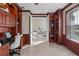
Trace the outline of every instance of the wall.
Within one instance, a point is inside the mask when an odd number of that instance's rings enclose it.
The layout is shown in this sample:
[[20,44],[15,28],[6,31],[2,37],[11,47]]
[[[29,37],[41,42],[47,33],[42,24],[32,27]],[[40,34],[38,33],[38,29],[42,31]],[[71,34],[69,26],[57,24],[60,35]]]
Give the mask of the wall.
[[64,38],[63,42],[64,46],[65,46],[72,51],[78,55],[79,55],[79,43],[73,41],[69,39],[67,39],[66,34],[66,26],[65,25],[66,21],[65,12],[69,10],[70,9],[71,9],[77,5],[78,4],[73,3],[75,4],[72,4],[65,9],[63,11],[63,40]]
[[73,52],[76,53],[79,57],[79,43],[73,41],[66,38],[64,40],[64,46],[65,46]]
[[22,12],[22,29],[23,39],[23,43],[24,41],[23,45],[30,44],[30,13],[28,12]]
[[30,13],[28,12],[22,12],[22,33],[25,34],[29,34],[29,29],[30,31],[29,27],[30,29],[30,23],[29,25],[30,19]]

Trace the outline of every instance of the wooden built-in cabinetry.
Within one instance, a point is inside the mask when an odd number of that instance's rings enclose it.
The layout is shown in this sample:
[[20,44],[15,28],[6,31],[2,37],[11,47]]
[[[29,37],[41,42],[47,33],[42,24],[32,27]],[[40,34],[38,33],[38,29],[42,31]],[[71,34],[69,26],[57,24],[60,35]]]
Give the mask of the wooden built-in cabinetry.
[[22,14],[21,10],[18,10],[18,19],[17,17],[18,25],[18,32],[22,32]]
[[0,10],[0,28],[1,26],[8,27],[16,27],[16,17],[13,15],[2,10]]
[[49,42],[52,42],[54,39],[54,35],[53,37],[54,33],[54,21],[52,17],[52,14],[50,14],[49,19]]
[[54,41],[59,44],[63,44],[60,42],[62,42],[61,38],[62,40],[62,14],[61,9],[58,9],[57,11],[50,15],[49,13],[49,40],[50,42]]
[[[14,27],[16,30],[16,17],[10,13],[8,13],[0,9],[0,34],[5,32],[9,32],[8,31],[13,33],[14,36],[16,32],[17,31],[13,30],[10,29]],[[15,32],[12,32],[13,31]],[[0,37],[1,37],[1,36],[0,35]]]
[[[21,21],[22,20],[21,17],[23,16],[21,15],[22,13],[21,13],[21,9],[19,9],[19,6],[17,6],[17,4],[14,3],[5,3],[5,4],[0,3],[0,6],[1,8],[0,8],[0,40],[2,39],[3,35],[4,32],[11,32],[13,34],[14,37],[18,32],[23,32],[21,31],[21,26],[22,24],[21,23],[22,21]],[[0,47],[0,56],[6,56],[9,55],[9,44],[7,43]],[[4,10],[4,9],[6,9],[6,8],[8,9],[8,12]],[[22,43],[23,45],[25,44],[25,41],[23,41],[23,43]],[[2,9],[3,7],[4,9]],[[2,7],[1,6],[2,6]],[[17,29],[17,30],[16,29]]]
[[[10,3],[6,3],[5,6],[5,8],[8,8],[9,12],[3,11],[5,10],[0,9],[0,38],[2,35],[2,33],[7,32],[8,32],[8,31],[13,33],[14,37],[17,33],[15,32],[21,32],[21,9],[19,9],[19,8],[16,4],[12,3],[8,4]],[[3,9],[4,8],[4,4],[0,4],[3,5]],[[17,31],[16,29],[17,26]],[[18,23],[18,24],[17,25],[17,23]]]

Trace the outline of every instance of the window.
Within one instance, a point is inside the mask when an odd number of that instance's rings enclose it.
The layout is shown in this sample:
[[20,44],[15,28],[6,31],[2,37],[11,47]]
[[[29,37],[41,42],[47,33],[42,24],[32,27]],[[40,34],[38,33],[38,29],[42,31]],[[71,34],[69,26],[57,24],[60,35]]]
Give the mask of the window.
[[77,42],[79,42],[79,7],[77,7],[67,12],[66,17],[66,36],[67,38]]

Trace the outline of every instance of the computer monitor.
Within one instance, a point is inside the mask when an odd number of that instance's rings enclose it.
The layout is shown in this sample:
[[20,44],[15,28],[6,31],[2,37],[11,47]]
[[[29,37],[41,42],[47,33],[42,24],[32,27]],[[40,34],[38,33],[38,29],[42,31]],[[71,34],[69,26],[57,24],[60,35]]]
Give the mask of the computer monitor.
[[11,38],[12,38],[12,36],[11,32],[5,32],[4,35],[6,39]]

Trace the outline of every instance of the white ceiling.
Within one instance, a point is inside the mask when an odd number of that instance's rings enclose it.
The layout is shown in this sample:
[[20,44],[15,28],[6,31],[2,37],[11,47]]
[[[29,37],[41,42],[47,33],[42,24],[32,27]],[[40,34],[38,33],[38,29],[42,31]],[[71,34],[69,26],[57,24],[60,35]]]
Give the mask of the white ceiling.
[[24,7],[23,10],[29,10],[33,13],[42,13],[40,14],[44,13],[44,14],[48,12],[54,12],[58,9],[60,8],[64,8],[68,3],[40,3],[37,5],[36,5],[33,3],[19,3],[17,4],[21,7]]

